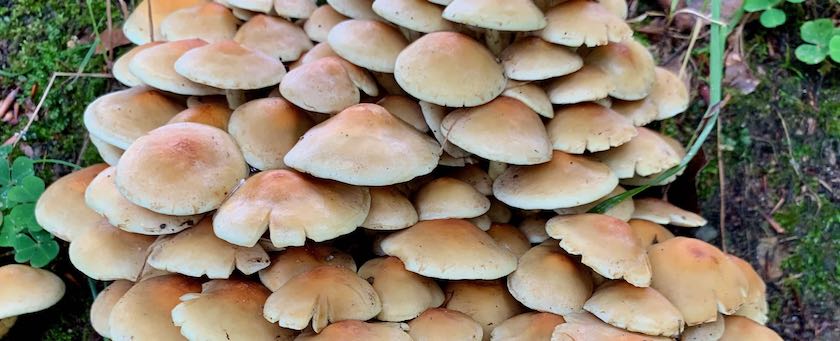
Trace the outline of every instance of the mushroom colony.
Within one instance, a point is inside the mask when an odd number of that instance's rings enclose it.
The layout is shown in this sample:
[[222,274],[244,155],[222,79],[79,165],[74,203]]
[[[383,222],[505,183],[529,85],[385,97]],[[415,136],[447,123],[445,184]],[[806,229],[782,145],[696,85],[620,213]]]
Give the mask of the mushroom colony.
[[[603,214],[586,213],[599,202],[646,182],[680,163],[686,152],[680,142],[644,125],[676,116],[689,106],[689,90],[677,74],[659,66],[626,23],[627,7],[625,0],[329,0],[319,7],[314,0],[143,0],[125,22],[123,32],[136,46],[116,61],[112,74],[128,88],[101,96],[87,107],[83,121],[104,162],[72,173],[51,184],[35,206],[39,224],[68,243],[72,265],[93,279],[113,282],[94,301],[90,319],[97,333],[114,340],[466,341],[471,340],[782,340],[766,326],[765,283],[748,263],[698,239],[676,236],[707,221],[658,198],[627,199]],[[0,318],[18,314],[0,309]]]

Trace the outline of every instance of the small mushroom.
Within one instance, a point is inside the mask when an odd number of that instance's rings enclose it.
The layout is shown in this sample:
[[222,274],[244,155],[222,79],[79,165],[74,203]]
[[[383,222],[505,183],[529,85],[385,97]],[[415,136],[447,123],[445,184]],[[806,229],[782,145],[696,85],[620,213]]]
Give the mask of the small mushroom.
[[589,47],[600,46],[621,42],[630,39],[633,33],[632,29],[624,22],[623,18],[617,16],[599,3],[585,0],[574,0],[561,3],[549,9],[546,13],[547,24],[540,34],[543,39],[552,43],[573,47],[585,46]]
[[749,289],[746,301],[733,315],[743,316],[763,325],[768,321],[768,313],[769,309],[766,297],[766,285],[761,277],[749,263],[739,257],[729,254],[728,258],[740,268],[748,282]]
[[94,178],[108,166],[104,164],[97,164],[74,172],[60,178],[47,187],[37,200],[34,210],[34,215],[37,222],[43,229],[62,240],[71,241],[77,236],[83,234],[89,227],[101,221],[101,216],[86,206],[84,200],[85,190]]
[[603,321],[616,327],[630,331],[650,335],[676,337],[682,332],[684,323],[680,311],[670,303],[667,299],[654,289],[637,287],[623,281],[613,281],[605,284],[598,288],[590,299],[584,304],[584,309],[596,316]]
[[552,107],[552,104],[546,92],[542,88],[535,84],[527,83],[521,83],[509,80],[507,87],[501,95],[519,100],[541,116],[551,118],[554,116],[554,111]]
[[225,103],[217,101],[207,101],[188,106],[188,108],[174,116],[168,123],[173,123],[188,122],[199,123],[218,128],[224,130],[228,130],[228,125],[232,111]]
[[[378,94],[375,82],[365,71],[336,56],[330,56],[334,53],[327,44],[323,43],[318,45],[300,59],[300,65],[292,69],[283,79],[279,87],[281,95],[286,99],[303,109],[320,113],[338,113],[360,102],[360,94],[359,87],[369,82],[373,86],[364,91],[374,91],[368,95]],[[318,48],[324,46],[323,50]]]
[[331,324],[318,333],[307,331],[298,336],[294,341],[418,341],[417,339],[413,339],[408,335],[404,324],[383,322],[366,322],[350,320],[346,320]]
[[714,321],[686,327],[682,334],[680,336],[680,341],[719,341],[723,335],[725,327],[725,320],[723,315],[718,314]]
[[314,125],[313,121],[300,110],[289,102],[281,98],[263,98],[244,103],[233,112],[228,126],[228,130],[239,146],[247,163],[253,167],[262,170],[279,169],[286,168],[283,159],[286,154],[298,141],[301,136]]
[[[180,9],[200,4],[206,2],[203,0],[141,0],[126,20],[122,27],[123,33],[128,40],[137,45],[142,45],[153,40],[162,40],[162,35],[160,28],[162,21],[170,14]],[[152,25],[152,32],[150,32],[150,22]]]
[[[639,100],[649,95],[653,87],[656,78],[654,61],[652,55],[645,47],[635,40],[629,39],[619,43],[613,43],[593,49],[585,58],[585,63],[593,65],[600,68],[608,75],[615,87],[609,92],[610,96],[624,100]],[[575,3],[584,3],[595,4],[593,1],[575,0]]]
[[565,322],[562,316],[549,313],[539,312],[528,312],[511,317],[500,324],[492,331],[490,341],[520,341],[549,340],[556,326]]
[[177,73],[197,83],[230,90],[244,90],[257,89],[279,84],[286,73],[285,66],[278,60],[257,50],[246,47],[232,40],[224,40],[192,49],[183,54],[174,64]]
[[596,154],[595,157],[609,166],[620,179],[631,178],[635,175],[646,176],[664,171],[679,164],[681,159],[677,151],[656,132],[644,127],[637,127],[638,135],[625,144]]
[[237,26],[239,21],[227,7],[215,2],[208,2],[206,3],[197,5],[177,10],[166,16],[160,24],[160,30],[162,34],[162,38],[169,41],[173,41],[185,39],[200,39],[206,42],[211,43],[228,39],[232,39],[237,30]]
[[421,108],[418,102],[406,96],[398,95],[390,95],[382,98],[375,104],[378,104],[403,121],[411,125],[418,130],[425,133],[429,131],[429,127],[425,121]]
[[568,48],[550,43],[536,36],[530,36],[517,41],[505,49],[500,55],[505,71],[505,75],[510,78],[521,81],[529,81],[542,80],[567,75],[579,70],[583,65],[583,59]]
[[688,108],[690,99],[688,90],[683,82],[677,75],[666,69],[661,67],[655,67],[655,81],[648,97],[657,105],[658,110],[657,120],[661,120],[669,118],[683,112]]
[[109,320],[111,339],[115,341],[150,340],[185,340],[179,329],[172,321],[171,312],[180,302],[180,297],[187,294],[197,293],[201,292],[201,285],[198,279],[177,275],[163,275],[146,279],[137,283],[129,289],[125,293],[113,307],[110,314]]
[[282,17],[299,18],[303,19],[308,18],[317,10],[318,6],[317,2],[313,0],[274,0],[274,11],[278,15]]
[[117,280],[108,285],[105,289],[98,294],[91,306],[90,313],[90,317],[91,325],[98,334],[106,338],[112,338],[109,320],[113,308],[116,304],[135,283],[124,280]]
[[434,308],[427,310],[416,318],[408,322],[409,330],[409,334],[413,341],[437,341],[441,340],[456,341],[477,341],[482,339],[483,334],[483,330],[481,325],[469,316],[459,311],[442,308]]
[[262,283],[272,291],[277,291],[287,282],[294,277],[322,265],[327,265],[345,268],[353,272],[357,270],[355,262],[351,256],[330,246],[319,244],[312,244],[299,247],[290,247],[277,254],[272,258],[270,266],[264,269],[259,271],[259,277]]
[[782,341],[783,339],[773,330],[745,317],[737,316],[726,316],[724,333],[719,340],[722,341],[760,340],[765,341]]
[[[408,42],[398,29],[377,20],[368,20],[353,19],[339,22],[328,33],[328,43],[337,54],[348,61],[360,67],[374,71],[381,72],[393,73],[396,60],[401,51],[406,48]],[[369,47],[376,45],[375,50]]]
[[123,231],[102,220],[75,238],[71,243],[69,249],[69,258],[74,267],[89,277],[103,281],[122,279],[132,281],[138,280],[145,263],[148,249],[156,239],[154,237],[131,233]]
[[[235,41],[245,47],[259,51],[274,58],[278,58],[282,61],[287,62],[298,60],[302,54],[311,49],[313,45],[309,38],[302,28],[289,21],[283,19],[262,14],[252,18],[242,25],[232,38]],[[309,0],[301,0],[305,2],[312,2]]]
[[145,84],[130,71],[129,66],[134,57],[143,50],[165,43],[160,41],[151,42],[133,47],[129,51],[118,57],[114,63],[111,71],[114,78],[124,85],[131,87],[135,87],[143,85]]
[[668,224],[676,226],[691,227],[698,227],[706,225],[707,221],[701,216],[697,214],[680,208],[662,199],[651,198],[635,199],[635,209],[633,214],[633,218],[646,220],[660,224]]
[[492,181],[486,171],[485,171],[480,167],[476,165],[464,165],[466,166],[452,169],[447,175],[451,177],[467,183],[474,187],[480,194],[487,196],[492,195]]
[[443,147],[444,155],[457,159],[468,157],[470,154],[454,144],[442,133],[441,124],[443,120],[448,113],[448,110],[444,107],[424,101],[419,101],[421,112],[426,123],[435,138]]
[[457,27],[451,22],[442,18],[443,8],[430,2],[423,0],[375,0],[372,5],[372,10],[387,21],[410,30],[425,33],[429,33],[439,31],[453,31]]
[[89,104],[85,110],[83,118],[85,126],[91,136],[119,149],[126,149],[138,138],[152,130],[164,125],[174,116],[185,109],[183,105],[167,97],[163,93],[147,87],[142,86],[114,92],[101,96]]
[[510,295],[504,281],[500,279],[492,281],[449,281],[444,289],[447,299],[444,308],[459,311],[469,316],[481,325],[483,330],[483,340],[490,340],[492,331],[504,321],[525,311],[524,307]]
[[615,327],[601,321],[594,316],[588,313],[576,313],[563,316],[566,322],[557,326],[552,335],[551,340],[562,341],[587,340],[611,340],[634,341],[672,341],[670,337],[653,336],[635,333]]
[[414,205],[417,209],[420,220],[426,220],[456,218],[473,218],[481,215],[487,212],[491,205],[490,201],[473,187],[467,183],[453,178],[442,177],[432,181],[425,185],[415,194]]
[[325,4],[317,8],[306,21],[303,25],[303,29],[308,37],[313,41],[321,43],[327,41],[329,31],[337,24],[349,18],[336,11],[332,6]]
[[508,250],[518,257],[520,257],[531,248],[531,244],[526,236],[518,229],[514,226],[509,224],[492,224],[488,230],[486,231],[499,245]]
[[100,156],[108,165],[115,166],[118,162],[124,152],[124,150],[108,143],[100,139],[93,135],[88,135],[92,144],[93,144]]
[[637,130],[630,120],[610,109],[593,103],[582,103],[562,107],[555,112],[554,117],[546,127],[554,149],[574,154],[581,154],[586,151],[595,152],[607,150],[613,147],[617,147],[628,142],[638,134]]
[[494,0],[455,0],[447,5],[442,15],[444,19],[455,22],[472,26],[501,31],[532,31],[539,30],[546,26],[546,19],[540,9],[531,0],[508,0],[504,1]]
[[630,219],[628,222],[633,233],[641,242],[643,247],[646,248],[654,244],[666,241],[674,237],[673,233],[672,233],[661,225],[642,219]]
[[189,51],[207,45],[207,42],[200,39],[186,39],[184,40],[172,41],[147,48],[137,53],[131,60],[129,67],[130,72],[144,84],[161,90],[183,95],[195,95],[200,96],[222,94],[223,90],[193,81],[176,72],[175,62]]
[[[588,204],[566,208],[561,208],[553,210],[560,215],[569,215],[586,213],[599,204],[619,194],[626,192],[624,188],[620,186],[616,186],[610,193]],[[629,221],[635,209],[635,204],[633,198],[627,198],[603,213],[603,214],[617,218],[623,221]]]
[[649,95],[643,99],[634,101],[613,100],[610,108],[633,122],[634,125],[638,127],[646,125],[656,119],[659,114],[659,110],[657,106],[653,101]]
[[45,310],[59,302],[65,293],[65,284],[59,277],[49,271],[18,264],[9,264],[0,267],[0,322],[15,324],[11,318],[16,316]]
[[434,308],[440,306],[444,301],[444,293],[435,281],[406,270],[402,262],[396,257],[373,258],[361,266],[358,272],[359,276],[368,281],[377,293],[382,303],[382,311],[375,317],[381,321],[398,322],[415,318],[428,308]]
[[394,188],[390,187],[370,187],[371,204],[369,212],[365,220],[361,224],[362,227],[373,230],[398,230],[406,228],[416,224],[419,219],[417,211],[410,201],[404,195]]
[[593,288],[591,275],[558,246],[556,241],[547,241],[542,244],[533,247],[520,258],[517,269],[507,279],[507,285],[512,296],[528,308],[543,312],[548,312],[564,316],[568,314],[583,311],[584,302],[591,296]]
[[560,77],[551,80],[546,83],[545,90],[552,104],[571,104],[589,101],[593,101],[605,99],[615,89],[615,85],[607,74],[596,66],[589,65],[585,65],[573,73]]
[[545,228],[547,219],[536,217],[529,217],[524,219],[520,222],[519,227],[520,231],[524,234],[531,244],[538,244],[543,242],[550,238],[546,232]]
[[373,0],[328,0],[327,3],[335,9],[335,10],[343,15],[353,19],[376,20],[380,19],[378,15],[372,10],[372,6]]

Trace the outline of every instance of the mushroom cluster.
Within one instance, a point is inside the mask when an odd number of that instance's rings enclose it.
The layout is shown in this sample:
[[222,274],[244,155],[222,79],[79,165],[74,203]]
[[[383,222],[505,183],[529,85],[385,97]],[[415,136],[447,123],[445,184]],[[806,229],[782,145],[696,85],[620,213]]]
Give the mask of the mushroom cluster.
[[781,340],[768,327],[764,283],[748,263],[700,240],[676,236],[668,229],[706,225],[704,218],[656,198],[627,200],[603,214],[586,213],[599,202],[642,183],[679,164],[686,152],[680,142],[643,126],[682,113],[689,105],[689,91],[679,76],[658,65],[627,24],[625,0],[331,0],[319,7],[314,0],[142,0],[124,25],[125,35],[138,45],[115,61],[114,76],[129,88],[98,97],[84,112],[84,123],[104,162],[67,175],[48,188],[35,209],[40,224],[70,245],[70,260],[86,276],[113,283],[97,298],[90,312],[95,331],[114,340],[415,340],[765,340]]

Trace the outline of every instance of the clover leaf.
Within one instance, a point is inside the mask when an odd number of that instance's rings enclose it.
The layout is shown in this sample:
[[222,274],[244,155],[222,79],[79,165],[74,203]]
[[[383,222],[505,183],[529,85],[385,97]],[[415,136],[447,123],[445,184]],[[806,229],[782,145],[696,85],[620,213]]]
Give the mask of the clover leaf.
[[838,63],[840,63],[840,34],[833,36],[829,43],[829,54],[832,60]]
[[746,0],[744,3],[744,10],[748,12],[756,12],[763,11],[767,10],[780,3],[782,0]]
[[[840,30],[834,27],[833,20],[826,18],[805,22],[800,28],[800,33],[802,40],[810,44],[803,44],[796,48],[795,53],[796,57],[801,61],[807,64],[817,64],[823,61],[831,52],[831,43],[840,34]],[[835,43],[835,51],[840,49],[839,43]],[[837,60],[833,55],[832,59]],[[840,52],[835,52],[835,56]]]
[[15,254],[15,261],[22,263],[28,261],[34,267],[42,267],[46,265],[59,254],[59,245],[48,232],[44,231],[31,233],[31,237],[24,234],[18,235],[14,242]]
[[764,11],[759,18],[762,25],[768,28],[773,28],[781,25],[785,23],[786,19],[786,14],[782,10],[775,8],[771,8]]

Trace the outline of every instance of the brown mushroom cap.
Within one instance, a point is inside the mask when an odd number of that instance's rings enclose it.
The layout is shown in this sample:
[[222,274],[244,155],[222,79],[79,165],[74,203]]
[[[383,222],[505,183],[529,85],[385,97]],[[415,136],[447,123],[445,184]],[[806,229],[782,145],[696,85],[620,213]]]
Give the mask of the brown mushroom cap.
[[635,175],[646,176],[664,171],[679,164],[681,159],[677,151],[656,132],[644,127],[637,127],[638,135],[625,144],[596,154],[595,157],[609,166],[620,179],[631,178]]
[[302,28],[287,20],[266,15],[261,14],[252,18],[242,25],[232,38],[235,41],[245,47],[259,51],[274,58],[278,58],[282,61],[287,62],[296,60],[305,52],[314,46]]
[[44,310],[54,305],[64,296],[65,290],[64,282],[57,276],[49,271],[18,264],[9,264],[0,267],[0,319],[5,319],[10,317]]
[[526,236],[519,229],[512,225],[508,224],[492,224],[486,232],[501,246],[508,250],[518,257],[520,257],[531,248],[531,244]]
[[521,257],[517,269],[507,279],[508,288],[513,297],[530,309],[562,315],[583,311],[583,306],[585,302],[591,295],[593,287],[591,274],[578,264],[553,241],[548,241],[532,248]]
[[129,65],[135,56],[140,52],[144,50],[161,44],[166,42],[156,41],[133,47],[127,52],[117,58],[112,67],[112,75],[121,83],[129,87],[134,87],[143,85],[143,82],[132,73],[129,69]]
[[326,5],[319,6],[303,24],[303,28],[308,37],[313,41],[319,42],[325,42],[327,39],[329,31],[336,25],[342,21],[350,19],[349,18],[336,11],[332,6],[325,4]]
[[274,0],[274,10],[280,17],[301,18],[309,18],[313,12],[317,10],[318,6],[317,2],[312,0]]
[[[591,209],[610,198],[625,192],[627,191],[621,186],[616,186],[611,192],[598,199],[597,200],[587,204],[566,208],[561,208],[553,210],[559,215],[569,215],[586,213]],[[629,221],[634,211],[634,200],[631,198],[627,198],[609,209],[605,212],[603,214],[617,218],[623,221]]]
[[[615,86],[613,90],[609,92],[610,96],[624,100],[638,100],[648,96],[652,89],[656,78],[654,61],[652,55],[645,47],[635,40],[629,39],[619,43],[613,43],[595,48],[585,57],[585,62],[601,68],[609,77]],[[580,2],[587,2],[582,0],[576,0]]]
[[[626,179],[621,179],[620,183],[632,186],[640,186],[655,182],[653,181],[665,171],[664,171],[646,176],[635,175],[634,177]],[[680,141],[676,140],[676,139],[666,135],[659,135],[667,144],[671,146],[681,160],[685,158],[686,152],[685,148]],[[680,174],[681,176],[686,169],[681,169],[675,174],[654,184],[656,186],[662,186],[674,182]]]
[[197,103],[193,105],[188,105],[188,108],[173,116],[168,123],[192,122],[204,124],[224,130],[228,130],[228,123],[232,112],[226,102],[212,101]]
[[739,316],[725,316],[725,329],[720,341],[734,341],[751,340],[774,341],[782,341],[783,339],[773,330],[747,318]]
[[443,18],[451,21],[478,27],[504,31],[532,31],[541,29],[546,26],[546,19],[540,9],[530,0],[455,0],[450,2],[442,13]]
[[253,12],[265,13],[267,14],[272,12],[273,8],[273,0],[224,0],[231,6],[241,9],[247,10]]
[[176,61],[188,51],[207,45],[205,41],[198,39],[188,39],[184,40],[171,41],[145,49],[137,53],[131,60],[129,67],[130,72],[139,79],[142,83],[161,90],[183,95],[211,95],[223,93],[221,89],[195,82],[179,74],[174,67]]
[[74,239],[69,248],[69,256],[72,264],[80,271],[89,277],[102,281],[123,279],[133,281],[137,280],[145,263],[148,249],[156,239],[153,237],[125,232],[113,226],[102,220]]
[[467,183],[474,187],[477,191],[483,195],[492,195],[492,181],[486,171],[477,165],[466,165],[463,167],[458,167],[453,169],[447,173],[448,176],[462,181]]
[[594,316],[588,313],[576,313],[574,314],[564,315],[566,322],[557,326],[552,335],[551,341],[597,340],[645,341],[670,341],[673,339],[666,337],[645,335],[632,332],[617,328],[603,322]]
[[592,103],[583,103],[562,107],[556,111],[554,117],[546,127],[554,149],[575,154],[580,154],[586,151],[593,152],[603,151],[624,144],[637,135],[637,130],[630,120],[606,107]]
[[[337,113],[349,107],[359,103],[360,97],[359,88],[352,78],[350,68],[356,68],[351,64],[338,57],[326,56],[309,61],[305,59],[311,54],[305,54],[298,62],[304,63],[289,72],[283,79],[279,87],[281,95],[286,99],[298,106],[306,110],[322,113]],[[317,46],[329,46],[320,44],[309,51],[317,51]],[[352,70],[366,76],[362,70]]]
[[[126,20],[122,27],[123,33],[128,40],[137,45],[141,45],[151,41],[151,35],[149,31],[149,25],[152,24],[154,39],[158,40],[162,38],[162,34],[160,28],[162,21],[170,14],[180,9],[185,8],[206,2],[206,0],[143,0],[139,2]],[[148,1],[153,1],[150,7]],[[150,16],[149,9],[151,9],[151,21]]]
[[417,209],[420,220],[426,220],[456,218],[473,218],[481,215],[487,212],[490,207],[490,201],[473,187],[467,183],[453,178],[441,177],[430,182],[425,185],[415,194],[414,205]]
[[179,340],[183,339],[178,327],[173,324],[170,311],[181,302],[179,298],[186,294],[201,292],[201,286],[199,280],[179,275],[163,275],[142,280],[129,289],[113,307],[110,315],[109,322],[112,339],[116,341],[141,340]]
[[[454,144],[444,135],[441,128],[441,124],[443,120],[448,113],[448,110],[444,107],[424,101],[419,101],[418,103],[421,108],[421,112],[427,125],[432,132],[436,140],[443,146],[444,154],[456,159],[470,156],[470,154]],[[441,162],[445,161],[442,158]]]
[[328,0],[327,4],[331,5],[336,11],[350,18],[356,19],[375,20],[381,19],[372,9],[372,4],[373,0]]
[[550,238],[546,232],[545,227],[547,219],[536,217],[527,217],[521,221],[518,227],[523,234],[524,234],[531,244],[538,244],[543,242]]
[[483,340],[490,340],[491,333],[494,328],[506,320],[525,311],[524,307],[510,295],[503,280],[495,280],[493,281],[454,281],[448,282],[444,290],[446,294],[447,300],[444,307],[448,309],[459,311],[469,316],[483,327]]
[[300,247],[289,247],[273,257],[270,266],[260,271],[259,276],[262,283],[272,291],[276,291],[292,278],[298,275],[306,272],[319,266],[328,265],[345,268],[353,272],[357,270],[355,262],[351,256],[330,246],[319,244],[312,244]]
[[177,10],[166,16],[160,24],[160,28],[163,39],[171,41],[186,39],[200,39],[210,43],[233,38],[236,32],[239,21],[227,7],[215,2],[209,2],[197,5]]
[[414,225],[419,219],[417,211],[409,200],[404,195],[394,188],[386,187],[370,187],[371,202],[371,206],[368,214],[365,220],[360,226],[374,230],[399,230]]
[[668,224],[676,226],[691,227],[697,227],[706,225],[707,221],[701,216],[697,214],[678,207],[662,199],[650,198],[643,198],[634,200],[635,208],[633,218],[638,219],[642,219],[664,225]]
[[673,233],[672,233],[661,225],[642,219],[631,219],[628,223],[630,226],[633,233],[640,241],[643,247],[646,248],[651,245],[665,241],[674,237]]
[[512,317],[498,325],[491,333],[490,341],[520,341],[549,340],[553,331],[557,325],[564,323],[565,321],[561,316],[549,313],[529,312]]
[[719,341],[723,335],[725,327],[723,315],[717,313],[717,317],[714,321],[686,327],[682,334],[680,336],[680,341]]
[[435,281],[406,270],[402,262],[397,257],[372,258],[360,267],[358,272],[359,276],[371,283],[382,303],[382,311],[376,316],[377,320],[394,322],[405,321],[416,317],[429,308],[439,307],[444,301],[444,293]]
[[547,24],[541,32],[541,37],[545,40],[552,43],[574,47],[585,45],[589,47],[606,45],[610,43],[617,43],[630,39],[633,33],[632,29],[619,17],[610,12],[607,8],[596,2],[583,0],[574,0],[555,5],[545,13]]
[[233,112],[228,128],[231,135],[236,141],[240,147],[247,163],[255,168],[262,170],[286,168],[283,158],[305,132],[313,126],[314,122],[296,107],[282,98],[264,98],[248,102],[240,106]]
[[418,130],[425,133],[429,131],[429,127],[425,121],[421,108],[418,102],[406,96],[398,95],[390,95],[382,98],[376,104],[382,106],[392,114],[407,123],[411,125]]
[[278,84],[286,73],[285,66],[278,60],[257,50],[247,48],[232,40],[226,40],[213,43],[187,51],[175,63],[175,70],[181,75],[197,83],[208,85],[224,89],[258,89]]
[[109,319],[114,306],[135,283],[121,279],[113,282],[97,295],[90,309],[90,318],[91,324],[95,331],[100,335],[107,338],[111,338],[110,326]]
[[372,5],[372,10],[381,17],[396,25],[418,32],[428,33],[438,31],[454,31],[456,26],[451,22],[442,18],[443,8],[427,1],[423,0],[375,0]]
[[415,41],[403,50],[396,59],[394,74],[398,83],[406,92],[423,101],[450,107],[475,106],[489,102],[503,91],[506,83],[503,67],[497,62],[495,56],[485,47],[464,34],[449,32],[435,32],[427,34]]
[[[406,48],[408,42],[398,29],[394,27],[377,20],[367,20],[351,19],[339,23],[332,28],[328,35],[328,43],[338,55],[356,65],[373,71],[393,73],[396,60],[401,51]],[[369,47],[376,45],[375,50]]]
[[101,220],[101,216],[84,204],[85,191],[89,183],[108,165],[102,164],[97,164],[74,172],[60,178],[47,187],[38,199],[34,209],[34,215],[37,222],[44,230],[65,241],[71,241],[87,229]]
[[648,253],[653,272],[651,286],[670,300],[682,313],[688,326],[714,321],[718,311],[725,314],[732,314],[745,302],[748,294],[749,284],[741,269],[716,247],[697,239],[681,237],[677,237],[648,247]]
[[657,106],[653,101],[649,95],[643,99],[634,101],[613,100],[610,108],[633,122],[634,125],[638,127],[646,125],[651,122],[654,121],[659,114],[659,110]]
[[185,109],[183,105],[167,97],[162,93],[150,88],[141,86],[114,92],[101,96],[88,105],[84,113],[84,124],[90,135],[120,149],[127,149],[135,140],[150,131],[165,124],[175,115]]
[[510,81],[509,79],[507,88],[501,95],[519,100],[541,116],[551,118],[554,116],[554,111],[552,107],[552,104],[546,92],[540,87],[538,85],[529,83],[513,84],[516,81]]
[[409,329],[409,334],[413,341],[437,341],[441,340],[458,341],[477,341],[482,339],[483,331],[482,326],[469,316],[459,311],[442,308],[433,308],[425,311],[419,316],[408,323]]
[[601,286],[585,304],[583,308],[593,314],[603,321],[619,328],[649,335],[657,335],[675,337],[683,331],[683,321],[680,311],[670,303],[667,299],[654,289],[650,288],[640,288],[623,281],[613,281]]
[[570,74],[580,69],[583,65],[582,58],[567,48],[547,42],[536,36],[532,36],[521,39],[509,46],[501,53],[500,58],[504,67],[506,76],[512,79],[523,81],[541,80]]
[[306,331],[296,338],[295,341],[415,341],[407,334],[405,325],[400,323],[374,322],[370,323],[366,322],[350,320],[345,320],[330,325],[323,329],[319,334],[312,331]]
[[655,67],[655,80],[649,96],[658,108],[657,120],[661,120],[669,118],[683,112],[688,108],[690,99],[688,90],[685,84],[677,75],[666,69],[661,67]]
[[748,282],[749,289],[747,298],[745,303],[736,311],[734,315],[744,316],[760,324],[764,324],[769,320],[767,315],[769,309],[766,297],[766,285],[762,278],[750,264],[744,260],[736,256],[729,254],[728,257],[740,268]]
[[588,101],[594,101],[606,98],[615,87],[615,85],[607,74],[597,67],[590,65],[584,65],[582,68],[571,74],[550,80],[546,86],[546,91],[552,104],[570,104]]

